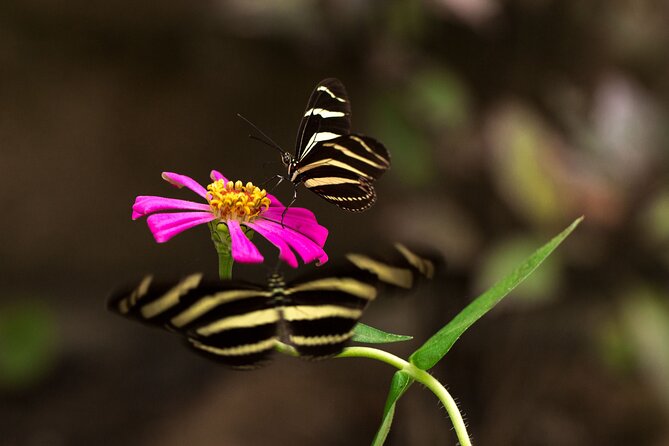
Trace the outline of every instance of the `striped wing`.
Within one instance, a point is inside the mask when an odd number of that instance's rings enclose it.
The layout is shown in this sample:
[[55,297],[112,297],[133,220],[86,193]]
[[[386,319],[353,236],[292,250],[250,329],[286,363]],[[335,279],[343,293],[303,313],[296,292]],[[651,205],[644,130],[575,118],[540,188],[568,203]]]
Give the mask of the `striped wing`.
[[194,350],[214,360],[233,367],[252,368],[267,360],[278,340],[278,330],[280,315],[271,298],[271,292],[251,284],[238,282],[202,281],[202,274],[194,274],[174,283],[155,283],[151,277],[147,277],[136,287],[116,293],[109,301],[109,309],[124,316],[182,334]]
[[313,279],[292,284],[284,290],[284,304],[281,309],[289,338],[285,341],[290,344],[304,357],[321,358],[339,354],[353,335],[353,330],[366,306],[375,299],[381,287],[406,290],[414,288],[420,277],[433,278],[437,257],[427,257],[415,253],[403,245],[396,244],[396,257],[388,262],[359,254],[348,254],[347,258],[353,266],[343,267],[338,274],[330,270],[329,277]]
[[377,295],[376,285],[361,278],[368,276],[359,271],[354,275],[329,277],[293,284],[284,290],[284,304],[280,309],[285,323],[288,338],[286,342],[294,347],[302,356],[314,359],[324,358],[337,354],[342,350],[353,335],[353,329],[360,318],[364,309]]
[[400,243],[396,243],[394,246],[397,252],[396,258],[391,261],[381,261],[365,255],[352,253],[346,256],[348,260],[361,270],[368,272],[377,278],[380,283],[394,287],[405,289],[409,289],[413,288],[420,277],[424,277],[428,279],[432,279],[440,259],[435,255],[428,256],[424,255],[419,255]]
[[319,142],[336,138],[350,133],[350,116],[351,112],[348,97],[344,86],[338,79],[330,78],[322,81],[316,86],[310,97],[299,127],[296,144],[295,159],[299,161],[310,153],[316,147]]
[[360,135],[346,135],[334,139],[322,142],[301,160],[297,164],[291,180],[296,183],[303,182],[305,186],[326,200],[346,210],[353,211],[362,211],[374,204],[377,197],[372,183],[381,176],[390,166],[390,157],[388,152],[382,144],[372,138]]
[[376,298],[380,284],[409,289],[413,287],[418,276],[433,277],[435,266],[434,260],[416,254],[402,245],[396,245],[399,255],[399,260],[384,262],[361,254],[350,254],[346,256],[353,265],[339,273],[330,271],[328,276],[295,282],[286,287],[281,278],[275,279],[267,288],[243,282],[225,281],[204,281],[201,274],[195,274],[173,283],[157,283],[150,276],[143,279],[139,285],[117,292],[110,298],[109,307],[115,313],[181,334],[196,352],[223,364],[238,368],[254,368],[267,361],[274,348],[280,341],[293,346],[302,357],[319,359],[340,353],[353,335],[353,330],[367,305]]

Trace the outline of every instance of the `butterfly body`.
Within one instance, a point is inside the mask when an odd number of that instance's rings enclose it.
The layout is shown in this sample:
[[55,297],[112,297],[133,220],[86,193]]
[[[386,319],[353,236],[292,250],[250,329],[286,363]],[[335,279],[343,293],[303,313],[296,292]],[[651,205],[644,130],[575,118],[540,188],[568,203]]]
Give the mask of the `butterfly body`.
[[315,88],[309,100],[299,127],[294,156],[284,152],[282,159],[287,168],[288,179],[296,186],[302,184],[324,199],[348,211],[363,211],[375,204],[376,196],[373,184],[390,166],[390,157],[388,151],[381,143],[370,137],[351,133],[351,110],[346,90],[338,79],[330,78],[322,81]]

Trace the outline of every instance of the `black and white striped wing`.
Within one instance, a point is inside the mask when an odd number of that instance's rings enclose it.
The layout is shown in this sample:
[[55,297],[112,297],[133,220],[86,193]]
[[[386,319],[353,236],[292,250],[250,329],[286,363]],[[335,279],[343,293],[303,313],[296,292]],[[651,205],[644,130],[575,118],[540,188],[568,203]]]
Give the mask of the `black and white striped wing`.
[[339,80],[334,78],[330,78],[322,81],[316,86],[309,99],[298,130],[295,153],[295,158],[298,162],[316,148],[319,142],[336,138],[350,133],[350,119],[351,109],[345,88]]
[[420,255],[401,244],[395,244],[396,254],[392,260],[386,261],[360,254],[348,254],[347,258],[352,265],[344,268],[338,273],[330,272],[331,276],[291,284],[284,291],[284,303],[281,309],[288,337],[285,341],[291,345],[304,357],[317,358],[328,357],[340,353],[353,335],[353,330],[367,305],[376,298],[380,288],[389,288],[406,291],[415,287],[421,277],[431,279],[434,274],[438,257]]
[[202,274],[194,274],[174,283],[155,283],[151,277],[147,277],[136,287],[116,293],[109,301],[109,309],[122,315],[181,334],[195,351],[224,364],[239,368],[253,368],[266,361],[279,340],[278,331],[280,316],[273,301],[271,292],[255,285],[240,282],[202,281]]
[[351,108],[345,88],[339,80],[331,78],[322,81],[317,85],[310,98],[299,128],[294,163],[289,170],[290,180],[295,184],[303,183],[309,189],[326,200],[348,211],[364,211],[375,203],[376,195],[373,184],[390,166],[390,155],[382,144],[372,138],[350,133]]
[[372,206],[377,198],[373,184],[390,166],[390,157],[388,152],[382,144],[370,137],[352,134],[321,142],[296,165],[293,177],[298,182],[303,182],[306,187],[328,201],[346,210],[353,211],[363,211]]
[[363,279],[368,274],[359,274],[360,277],[348,276],[330,277],[292,284],[285,291],[284,305],[280,308],[288,336],[286,342],[294,347],[302,356],[314,359],[325,358],[340,353],[353,335],[353,329],[362,315],[364,309],[378,295],[375,284]]
[[352,253],[346,255],[347,259],[360,270],[368,272],[376,278],[380,284],[407,290],[413,288],[421,277],[432,279],[441,260],[435,253],[428,255],[416,253],[402,244],[396,243],[394,246],[397,252],[394,259],[390,261],[382,261],[362,254]]
[[353,335],[353,330],[367,305],[376,298],[380,284],[410,290],[420,276],[432,277],[435,265],[433,260],[416,254],[401,245],[396,245],[400,259],[389,262],[380,261],[364,255],[350,253],[347,257],[353,265],[338,273],[330,271],[329,276],[298,281],[285,286],[281,277],[274,278],[266,288],[244,282],[226,281],[204,281],[201,274],[195,274],[172,283],[157,283],[150,276],[143,279],[139,285],[117,292],[110,298],[109,308],[116,313],[180,334],[196,352],[223,364],[238,368],[254,368],[267,361],[279,341],[294,347],[301,356],[314,359],[329,357],[341,352]]

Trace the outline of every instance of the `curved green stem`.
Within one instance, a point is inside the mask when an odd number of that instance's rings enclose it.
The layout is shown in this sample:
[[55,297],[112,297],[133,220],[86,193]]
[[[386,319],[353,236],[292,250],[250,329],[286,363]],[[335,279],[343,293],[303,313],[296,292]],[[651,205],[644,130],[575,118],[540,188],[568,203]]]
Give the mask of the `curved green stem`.
[[416,381],[424,385],[429,389],[437,396],[444,406],[453,424],[454,429],[461,446],[472,446],[464,421],[455,401],[441,383],[426,371],[418,368],[412,364],[390,353],[378,349],[367,347],[348,347],[337,356],[341,358],[352,357],[362,357],[379,360],[407,373]]

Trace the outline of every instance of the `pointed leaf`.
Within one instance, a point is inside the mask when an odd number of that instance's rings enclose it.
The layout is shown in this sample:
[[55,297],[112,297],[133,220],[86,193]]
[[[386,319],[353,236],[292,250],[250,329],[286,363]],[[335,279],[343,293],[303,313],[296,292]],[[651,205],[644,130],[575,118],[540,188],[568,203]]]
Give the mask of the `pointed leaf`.
[[396,403],[397,401],[414,381],[406,372],[400,370],[394,374],[391,384],[389,394],[385,406],[381,425],[373,441],[372,446],[382,446],[384,443],[390,430],[395,410]]
[[533,272],[576,227],[584,217],[580,217],[561,233],[535,252],[510,274],[505,277],[473,301],[454,318],[411,355],[410,362],[422,370],[430,370],[450,349],[457,340],[473,323],[490,310]]
[[413,339],[413,336],[400,335],[386,332],[358,322],[354,329],[354,334],[352,338],[353,341],[363,343],[377,344],[382,343],[391,343],[405,341]]

